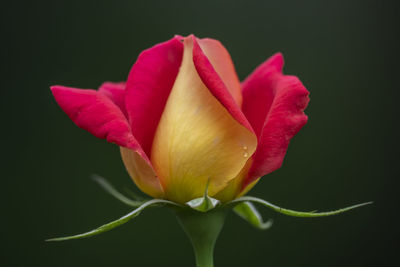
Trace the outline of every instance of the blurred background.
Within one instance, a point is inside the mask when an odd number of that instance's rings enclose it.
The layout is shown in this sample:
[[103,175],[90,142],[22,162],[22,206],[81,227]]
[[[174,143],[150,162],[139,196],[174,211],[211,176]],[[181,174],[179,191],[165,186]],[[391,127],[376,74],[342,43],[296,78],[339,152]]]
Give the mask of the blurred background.
[[49,90],[50,85],[59,84],[83,88],[96,88],[104,81],[123,81],[141,51],[176,34],[186,35],[192,33],[200,37],[212,37],[220,40],[229,50],[242,80],[256,67],[275,52],[283,52],[286,62],[284,73],[297,75],[312,94],[307,112],[310,121],[291,142],[283,168],[263,178],[250,194],[285,207],[300,210],[331,210],[358,203],[373,200],[375,204],[335,217],[312,219],[286,217],[260,207],[265,219],[274,218],[274,227],[261,233],[231,213],[216,246],[215,266],[388,266],[397,256],[400,233],[398,225],[399,180],[398,163],[398,83],[399,7],[394,1],[171,1],[7,1],[1,8],[2,39],[1,44],[2,68],[1,112],[2,116],[2,165],[1,266],[195,266],[191,245],[168,209],[150,209],[132,221],[110,232],[88,239],[46,244],[46,238],[85,232],[128,213],[130,209],[104,192],[89,177],[94,173],[106,177],[119,189],[137,191],[122,165],[118,147],[97,139],[75,126],[56,104]]

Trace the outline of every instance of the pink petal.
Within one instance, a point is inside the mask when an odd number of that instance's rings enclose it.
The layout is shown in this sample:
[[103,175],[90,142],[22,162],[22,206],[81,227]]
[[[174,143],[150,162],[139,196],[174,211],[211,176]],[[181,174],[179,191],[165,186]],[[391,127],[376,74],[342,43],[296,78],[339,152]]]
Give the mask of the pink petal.
[[193,40],[193,61],[197,71],[202,81],[216,98],[226,109],[230,113],[232,117],[246,128],[251,132],[254,132],[250,124],[241,110],[239,105],[235,101],[231,94],[207,57],[202,50],[194,36],[190,36]]
[[162,113],[178,72],[182,60],[183,50],[183,45],[180,41],[180,37],[175,37],[170,40],[152,47],[142,52],[133,66],[129,75],[126,87],[126,96],[125,101],[133,133],[147,155],[150,156],[152,143],[155,132]]
[[116,143],[117,145],[132,148],[137,146],[135,138],[133,136],[128,122],[122,111],[105,95],[94,90],[85,90],[60,86],[52,86],[51,89],[54,96],[58,104],[77,126],[86,130],[99,138],[105,139],[109,142]]
[[254,155],[254,161],[248,176],[244,182],[243,188],[256,179],[281,167],[290,140],[302,127],[307,121],[307,117],[303,112],[309,101],[308,95],[309,93],[298,78],[294,76],[289,76],[281,74],[281,70],[283,65],[283,59],[281,54],[277,54],[256,69],[246,80],[243,84],[243,109],[247,117],[256,131],[259,143],[256,151]]
[[125,104],[125,89],[126,83],[124,82],[120,82],[116,83],[112,82],[105,82],[99,87],[98,91],[102,93],[112,100],[121,110],[127,118],[127,116]]
[[242,84],[243,90],[243,104],[242,109],[246,117],[252,126],[258,138],[259,137],[266,118],[267,114],[270,109],[274,97],[275,87],[277,80],[277,74],[281,74],[284,62],[281,53],[277,53],[271,57],[265,62],[258,67],[256,69]]
[[130,155],[129,161],[133,161],[128,168],[130,174],[135,174],[132,178],[142,191],[154,197],[161,197],[163,194],[163,189],[154,171],[148,158],[132,134],[131,129],[126,117],[116,104],[111,99],[117,95],[114,93],[110,99],[105,93],[109,88],[103,88],[103,92],[92,90],[85,90],[60,86],[52,86],[51,90],[58,104],[77,126],[86,130],[99,138],[105,139],[109,142],[114,143],[125,148],[120,148]]
[[233,63],[231,57],[229,53],[226,49],[219,41],[213,39],[205,38],[203,39],[197,39],[198,44],[225,85],[238,105],[241,106],[242,102],[242,97],[241,86]]

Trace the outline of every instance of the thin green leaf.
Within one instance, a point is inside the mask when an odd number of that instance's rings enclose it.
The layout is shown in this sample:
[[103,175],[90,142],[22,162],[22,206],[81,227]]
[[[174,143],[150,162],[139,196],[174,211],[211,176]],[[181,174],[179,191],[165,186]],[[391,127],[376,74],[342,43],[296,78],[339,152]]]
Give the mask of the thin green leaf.
[[73,239],[77,239],[90,237],[110,230],[127,222],[140,214],[140,212],[144,210],[146,208],[151,206],[163,204],[167,204],[176,206],[179,205],[175,203],[170,201],[159,199],[153,199],[146,202],[136,209],[124,216],[120,218],[119,219],[99,227],[98,228],[88,232],[76,235],[64,237],[54,238],[48,239],[45,241],[61,241]]
[[216,207],[220,202],[219,200],[213,198],[208,196],[208,183],[209,185],[208,181],[207,183],[203,197],[197,198],[189,201],[185,203],[193,209],[198,210],[196,211],[206,212]]
[[237,215],[245,220],[258,229],[263,230],[269,229],[272,225],[273,224],[273,220],[271,219],[265,222],[264,223],[262,217],[252,203],[248,202],[241,202],[234,207],[234,211]]
[[130,206],[133,207],[138,207],[144,203],[146,202],[144,201],[136,201],[129,198],[125,196],[118,191],[104,178],[100,176],[94,174],[93,176],[92,174],[92,179],[96,182],[107,192],[125,204]]
[[232,201],[231,202],[232,204],[237,203],[249,201],[251,202],[258,203],[272,209],[273,210],[280,213],[291,216],[298,217],[319,217],[335,215],[354,209],[360,207],[374,203],[372,202],[368,202],[360,204],[355,205],[348,207],[332,211],[324,212],[303,212],[286,209],[277,206],[266,201],[265,200],[254,197],[249,196],[245,196]]

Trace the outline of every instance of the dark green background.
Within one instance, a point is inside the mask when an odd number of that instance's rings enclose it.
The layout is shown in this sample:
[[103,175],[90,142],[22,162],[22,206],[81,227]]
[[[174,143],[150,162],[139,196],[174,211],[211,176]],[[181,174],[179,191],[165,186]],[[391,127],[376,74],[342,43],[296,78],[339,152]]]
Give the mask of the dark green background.
[[261,208],[265,218],[273,217],[275,225],[268,232],[257,231],[231,214],[217,244],[215,261],[218,266],[387,266],[396,256],[399,241],[398,190],[399,186],[398,155],[398,41],[398,6],[392,1],[148,1],[9,1],[1,6],[2,46],[1,114],[2,156],[1,266],[194,266],[190,245],[171,213],[164,209],[148,210],[133,221],[111,232],[89,239],[57,243],[44,243],[46,238],[86,231],[127,213],[129,209],[102,191],[89,177],[92,172],[106,177],[119,188],[136,189],[124,170],[117,147],[95,138],[74,125],[55,103],[49,89],[50,85],[59,84],[85,88],[96,88],[104,81],[120,81],[126,78],[130,68],[141,51],[176,34],[186,35],[192,33],[200,37],[211,37],[221,40],[231,53],[241,80],[256,66],[277,51],[283,52],[286,60],[285,73],[298,75],[311,93],[311,101],[307,111],[309,122],[292,141],[282,168],[264,178],[251,193],[284,207],[303,210],[329,210],[373,199],[375,204],[339,216],[319,219],[305,219],[286,217]]

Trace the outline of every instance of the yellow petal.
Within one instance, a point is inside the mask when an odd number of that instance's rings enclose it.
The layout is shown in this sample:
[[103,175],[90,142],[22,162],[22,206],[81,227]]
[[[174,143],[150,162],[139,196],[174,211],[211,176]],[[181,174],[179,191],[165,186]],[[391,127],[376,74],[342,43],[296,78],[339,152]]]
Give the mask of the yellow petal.
[[155,198],[162,198],[164,195],[163,189],[159,180],[153,169],[145,159],[137,152],[131,149],[120,147],[121,155],[125,166],[130,176],[141,191]]
[[152,146],[151,161],[163,185],[165,192],[165,198],[182,203],[203,195],[208,179],[209,181],[209,195],[213,196],[226,186],[237,175],[254,152],[257,144],[256,136],[235,120],[222,105],[209,91],[199,77],[193,63],[192,56],[193,43],[191,38],[184,38],[184,53],[181,67],[169,97],[157,129]]
[[235,178],[231,180],[227,186],[222,190],[215,195],[215,198],[219,200],[224,203],[225,202],[227,202],[244,195],[257,183],[259,179],[257,179],[248,185],[242,191],[243,182],[246,177],[247,177],[248,173],[253,161],[252,159],[249,159],[246,164]]

